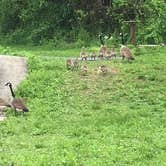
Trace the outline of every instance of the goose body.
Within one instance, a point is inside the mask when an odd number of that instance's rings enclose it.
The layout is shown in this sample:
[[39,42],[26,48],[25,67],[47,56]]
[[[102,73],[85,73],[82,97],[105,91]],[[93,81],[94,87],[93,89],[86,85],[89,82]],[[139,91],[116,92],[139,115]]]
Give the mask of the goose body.
[[120,33],[121,38],[122,42],[121,48],[120,49],[120,53],[122,57],[123,60],[124,58],[128,59],[128,62],[130,60],[134,60],[135,59],[132,54],[131,50],[127,47],[125,45],[123,34],[124,33]]
[[17,110],[15,111],[22,112],[28,112],[29,111],[27,107],[26,107],[24,102],[22,98],[13,98],[12,102],[11,103],[12,107],[15,109]]
[[91,60],[95,60],[96,56],[96,53],[95,52],[91,52],[90,55]]
[[98,74],[102,73],[100,74],[106,74],[108,71],[107,66],[103,65],[100,65],[98,68]]
[[107,46],[106,45],[102,45],[100,48],[100,50],[102,50],[104,54],[104,56],[107,50]]
[[120,52],[121,55],[123,59],[126,58],[129,60],[134,60],[134,58],[130,49],[124,45],[121,45]]
[[70,69],[72,67],[72,63],[71,59],[67,59],[66,61],[66,65],[67,69]]
[[78,56],[75,60],[74,58],[73,64],[73,68],[74,68],[78,69],[79,67],[79,65]]
[[106,59],[110,59],[111,57],[111,50],[109,49],[108,48],[105,55],[106,57]]
[[116,59],[117,53],[114,46],[113,47],[111,51],[111,57],[115,57]]
[[99,53],[98,57],[100,58],[104,57],[104,53],[103,50],[99,50]]
[[88,70],[88,68],[86,64],[85,64],[81,66],[82,74],[85,75],[87,74]]
[[83,51],[80,52],[80,58],[81,56],[82,60],[87,60],[87,56],[85,52]]
[[101,45],[99,51],[99,56],[97,56],[101,58],[105,56],[107,51],[107,47],[105,45]]

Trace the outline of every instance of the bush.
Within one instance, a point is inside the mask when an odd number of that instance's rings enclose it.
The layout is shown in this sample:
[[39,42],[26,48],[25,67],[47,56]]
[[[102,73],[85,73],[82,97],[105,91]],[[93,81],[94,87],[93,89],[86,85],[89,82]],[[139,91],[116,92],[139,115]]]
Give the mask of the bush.
[[90,40],[90,35],[85,29],[81,28],[78,33],[77,41],[77,45],[84,46],[88,46],[90,44],[91,38]]

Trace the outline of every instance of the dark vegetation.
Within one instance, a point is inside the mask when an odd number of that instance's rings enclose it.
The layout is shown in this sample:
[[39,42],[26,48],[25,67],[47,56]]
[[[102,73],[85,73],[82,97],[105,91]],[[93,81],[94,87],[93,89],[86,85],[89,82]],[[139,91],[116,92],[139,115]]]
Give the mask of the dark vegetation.
[[63,46],[67,43],[74,43],[78,46],[87,45],[91,43],[96,43],[99,34],[102,32],[108,37],[112,36],[113,43],[119,40],[118,36],[121,31],[128,34],[125,38],[129,41],[129,32],[132,25],[128,21],[137,21],[133,27],[133,31],[136,31],[137,43],[144,43],[157,44],[166,42],[166,11],[166,2],[163,0],[158,1],[158,0],[111,0],[64,0],[60,1],[56,0],[0,0],[0,29],[1,43],[20,44],[34,44],[32,45],[50,44],[57,47]]

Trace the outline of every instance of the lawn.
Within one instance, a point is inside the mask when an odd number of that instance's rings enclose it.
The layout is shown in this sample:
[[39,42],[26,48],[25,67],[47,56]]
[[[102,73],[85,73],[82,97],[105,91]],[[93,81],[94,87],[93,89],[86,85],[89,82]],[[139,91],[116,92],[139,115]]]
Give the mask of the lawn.
[[[76,71],[66,70],[64,59],[46,59],[41,55],[63,56],[78,55],[80,49],[56,49],[52,51],[48,49],[18,48],[18,53],[16,47],[8,47],[8,53],[25,55],[29,57],[29,72],[27,78],[21,83],[16,92],[17,96],[28,97],[27,104],[30,110],[28,114],[15,116],[11,109],[7,109],[7,120],[0,123],[0,165],[5,166],[10,165],[14,163],[18,166],[43,166],[64,165],[68,166],[79,165],[91,166],[106,165],[111,166],[132,165],[136,166],[153,165],[165,165],[166,161],[166,98],[165,94],[166,90],[166,48],[162,47],[143,49],[134,49],[137,56],[135,56],[136,60],[130,63],[117,59],[109,61],[103,60],[86,62],[89,68],[87,76],[82,75],[81,71]],[[105,75],[96,74],[95,70],[99,64],[104,64],[109,68],[109,72]]]

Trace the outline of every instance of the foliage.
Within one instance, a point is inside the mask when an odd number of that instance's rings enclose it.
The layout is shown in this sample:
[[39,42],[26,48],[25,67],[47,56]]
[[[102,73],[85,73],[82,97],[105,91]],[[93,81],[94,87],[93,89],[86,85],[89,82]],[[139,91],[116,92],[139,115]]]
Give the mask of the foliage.
[[139,33],[141,33],[141,34],[138,38],[141,42],[141,38],[145,41],[152,44],[157,43],[164,42],[165,44],[166,38],[165,40],[166,33],[165,29],[166,27],[166,23],[165,21],[166,17],[166,13],[164,12],[166,9],[166,2],[162,1],[151,1],[153,2],[149,2],[149,4],[146,3],[145,7],[146,13],[145,17],[151,19],[146,19],[146,22],[144,19],[145,26],[144,26],[145,28],[143,32],[142,28],[141,30],[142,26],[140,23],[138,30],[139,28]]
[[76,42],[82,44],[89,44],[90,38],[93,42],[94,37],[96,39],[99,33],[103,32],[107,35],[119,36],[119,32],[124,31],[125,33],[129,33],[129,25],[124,21],[133,20],[137,21],[138,32],[137,35],[138,42],[143,43],[158,43],[165,42],[165,30],[166,25],[165,20],[166,16],[165,12],[166,8],[166,2],[163,0],[160,1],[156,0],[151,0],[147,1],[143,0],[121,0],[111,1],[113,5],[107,6],[103,6],[100,0],[91,0],[93,1],[83,0],[79,1],[73,0],[60,1],[52,0],[13,0],[0,0],[0,34],[2,38],[1,42],[6,42],[11,44],[30,43],[34,45],[38,45],[55,42],[55,44],[58,48],[62,41],[68,42]]

